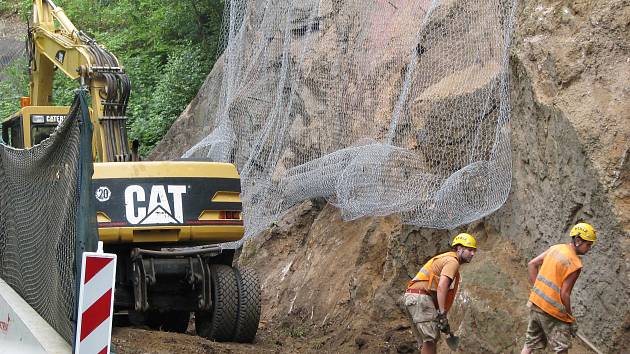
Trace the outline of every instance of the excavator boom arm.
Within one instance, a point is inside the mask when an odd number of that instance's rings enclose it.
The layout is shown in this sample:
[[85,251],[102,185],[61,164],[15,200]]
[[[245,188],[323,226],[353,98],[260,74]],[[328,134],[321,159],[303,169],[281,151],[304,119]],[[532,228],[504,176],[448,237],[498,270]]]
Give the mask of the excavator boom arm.
[[57,6],[50,0],[33,0],[33,26],[29,32],[31,71],[31,104],[38,106],[50,106],[55,68],[59,69],[68,77],[74,80],[78,80],[89,89],[92,100],[92,122],[94,126],[94,156],[96,162],[126,161],[132,159],[126,134],[126,110],[130,89],[130,81],[116,57],[85,34],[77,29],[65,14],[62,8]]

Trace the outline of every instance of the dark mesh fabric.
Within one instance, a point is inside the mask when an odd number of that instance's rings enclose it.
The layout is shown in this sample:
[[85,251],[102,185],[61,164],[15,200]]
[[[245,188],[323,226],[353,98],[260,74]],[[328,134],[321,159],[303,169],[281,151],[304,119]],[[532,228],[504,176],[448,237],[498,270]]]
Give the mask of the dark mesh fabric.
[[[90,151],[86,152],[89,164],[81,163],[81,128],[80,116],[82,111],[78,95],[70,113],[53,135],[31,149],[17,149],[1,144],[0,149],[0,277],[16,290],[61,336],[71,343],[73,336],[73,323],[75,303],[75,245],[85,244],[86,231],[82,231],[79,244],[75,242],[79,230],[90,230],[85,221],[76,219],[79,213],[81,189],[86,188],[80,186],[81,167],[91,170]],[[89,238],[93,239],[97,233],[89,231]]]

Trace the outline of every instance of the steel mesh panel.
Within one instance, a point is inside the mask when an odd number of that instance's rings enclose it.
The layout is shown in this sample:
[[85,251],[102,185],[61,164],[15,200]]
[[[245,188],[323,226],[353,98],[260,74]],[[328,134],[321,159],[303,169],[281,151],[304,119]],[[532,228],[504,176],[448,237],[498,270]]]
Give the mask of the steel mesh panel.
[[68,342],[72,342],[75,298],[75,252],[76,222],[79,199],[78,179],[80,131],[77,116],[80,112],[77,99],[68,116],[51,137],[30,149],[15,149],[0,143],[0,276],[14,289]]
[[233,0],[226,3],[224,25],[223,80],[218,114],[206,117],[208,135],[185,153],[183,157],[206,157],[213,160],[235,162],[241,173],[247,237],[258,233],[294,204],[307,198],[324,197],[339,207],[345,219],[399,213],[405,223],[434,228],[450,228],[479,219],[500,207],[508,197],[511,178],[510,136],[507,68],[515,5],[515,0],[432,1],[358,0],[335,1],[329,0]]

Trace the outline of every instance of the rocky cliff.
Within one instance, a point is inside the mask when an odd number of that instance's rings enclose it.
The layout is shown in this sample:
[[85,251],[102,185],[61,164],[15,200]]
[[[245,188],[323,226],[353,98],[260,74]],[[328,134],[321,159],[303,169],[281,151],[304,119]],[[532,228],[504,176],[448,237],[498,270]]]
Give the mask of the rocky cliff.
[[[239,262],[257,268],[263,281],[263,319],[260,333],[274,333],[260,340],[276,350],[308,352],[318,350],[344,352],[413,352],[414,345],[408,324],[396,303],[409,276],[415,273],[425,258],[444,248],[448,239],[463,229],[478,235],[480,250],[473,262],[462,268],[463,285],[450,321],[462,339],[463,352],[518,352],[523,343],[526,321],[525,303],[528,293],[526,262],[552,244],[566,241],[569,227],[578,220],[588,220],[598,229],[599,241],[584,259],[584,269],[572,296],[581,331],[606,353],[629,352],[630,306],[629,274],[630,210],[630,2],[625,0],[577,1],[541,1],[521,0],[510,58],[511,84],[513,176],[511,194],[503,207],[489,217],[459,230],[427,230],[402,225],[395,216],[343,222],[336,208],[320,200],[305,201],[256,238],[245,243]],[[216,113],[223,68],[219,60],[201,90],[150,157],[154,159],[177,158],[195,142],[207,135],[213,127],[203,126],[204,116]],[[575,340],[578,352],[586,350]]]

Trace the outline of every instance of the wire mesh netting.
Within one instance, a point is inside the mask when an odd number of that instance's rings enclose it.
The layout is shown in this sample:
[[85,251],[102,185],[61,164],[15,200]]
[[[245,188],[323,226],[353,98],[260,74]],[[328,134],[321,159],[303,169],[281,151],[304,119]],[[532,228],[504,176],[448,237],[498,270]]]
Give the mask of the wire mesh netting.
[[77,217],[79,201],[79,178],[80,130],[77,116],[80,112],[77,100],[68,116],[52,136],[30,149],[16,149],[0,143],[0,276],[62,336],[68,341],[72,342],[75,298],[75,238],[77,234]]
[[24,46],[24,42],[14,38],[0,35],[0,70],[4,68],[18,58],[24,56],[25,52]]
[[399,213],[405,223],[434,228],[452,228],[478,219],[498,209],[508,197],[511,178],[510,135],[508,88],[508,51],[513,25],[515,0],[438,1],[374,0],[312,0],[286,1],[266,0],[226,2],[224,25],[223,77],[219,112],[214,116],[207,116],[207,136],[185,153],[183,157],[201,157],[237,163],[242,179],[242,197],[248,237],[258,233],[290,207],[307,198],[324,197],[340,208],[345,219]]
[[[26,62],[25,47],[25,41],[14,34],[5,34],[0,31],[0,92],[2,93],[0,100],[5,101],[12,100],[19,103],[18,98],[25,94],[24,90],[25,88],[24,71],[27,66]],[[9,25],[1,23],[4,27]]]
[[4,70],[8,66],[16,60],[16,59],[24,57],[25,51],[24,46],[24,42],[17,39],[8,37],[0,36],[0,71]]

